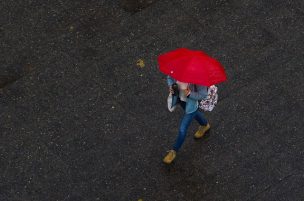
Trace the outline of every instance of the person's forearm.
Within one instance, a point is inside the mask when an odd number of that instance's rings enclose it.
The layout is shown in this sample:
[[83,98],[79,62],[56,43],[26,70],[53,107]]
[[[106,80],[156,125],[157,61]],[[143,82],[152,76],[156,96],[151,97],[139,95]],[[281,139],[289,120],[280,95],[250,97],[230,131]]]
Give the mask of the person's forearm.
[[208,94],[208,93],[207,89],[202,88],[198,91],[200,92],[197,92],[191,91],[190,95],[187,97],[195,100],[202,100],[207,98]]
[[188,97],[188,98],[196,100],[201,100],[205,98],[205,97],[196,92],[191,92]]
[[171,85],[175,83],[175,80],[169,76],[167,76],[167,82],[168,86],[173,86]]

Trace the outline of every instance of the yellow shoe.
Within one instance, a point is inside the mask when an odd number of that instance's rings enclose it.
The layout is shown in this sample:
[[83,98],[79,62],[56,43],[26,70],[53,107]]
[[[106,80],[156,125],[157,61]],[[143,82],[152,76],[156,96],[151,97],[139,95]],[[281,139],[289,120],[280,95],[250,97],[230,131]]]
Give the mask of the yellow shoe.
[[199,126],[199,128],[194,135],[194,138],[198,139],[203,137],[206,132],[210,129],[210,124],[209,123],[205,126]]
[[164,157],[163,162],[167,164],[169,164],[175,159],[176,155],[176,151],[174,150],[169,150],[167,155]]

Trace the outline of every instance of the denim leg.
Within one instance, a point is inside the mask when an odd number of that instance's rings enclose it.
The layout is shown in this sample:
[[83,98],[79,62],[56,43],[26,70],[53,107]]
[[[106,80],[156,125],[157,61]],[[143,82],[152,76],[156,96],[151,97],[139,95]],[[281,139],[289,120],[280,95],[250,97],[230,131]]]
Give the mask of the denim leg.
[[195,115],[195,112],[188,114],[184,114],[183,119],[182,117],[181,123],[179,128],[179,132],[178,136],[176,140],[176,142],[173,147],[174,150],[177,151],[179,150],[183,143],[185,139],[187,132],[187,130],[189,126]]
[[200,125],[204,126],[208,124],[208,122],[203,113],[204,112],[202,112],[199,110],[198,109],[195,113],[194,119],[195,118],[197,120]]

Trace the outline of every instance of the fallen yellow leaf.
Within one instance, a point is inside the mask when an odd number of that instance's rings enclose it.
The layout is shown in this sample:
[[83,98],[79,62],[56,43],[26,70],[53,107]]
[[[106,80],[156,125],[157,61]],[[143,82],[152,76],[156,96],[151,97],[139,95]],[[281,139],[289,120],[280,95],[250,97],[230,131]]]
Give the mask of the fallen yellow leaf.
[[69,31],[72,31],[70,32],[74,31],[74,26],[72,24],[69,28]]
[[145,66],[144,61],[143,59],[138,59],[137,62],[137,64],[135,64],[141,68],[143,68]]

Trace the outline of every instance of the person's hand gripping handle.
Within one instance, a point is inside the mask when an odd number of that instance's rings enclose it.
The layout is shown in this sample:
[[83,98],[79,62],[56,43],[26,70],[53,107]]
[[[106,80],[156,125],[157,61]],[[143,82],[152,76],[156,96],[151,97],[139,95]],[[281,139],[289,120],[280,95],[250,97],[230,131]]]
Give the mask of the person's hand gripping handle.
[[191,91],[191,88],[190,90],[189,86],[188,84],[187,89],[184,90],[185,95],[188,97],[190,95]]

